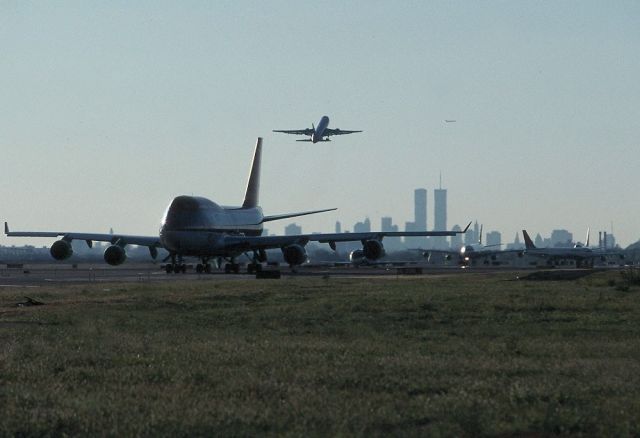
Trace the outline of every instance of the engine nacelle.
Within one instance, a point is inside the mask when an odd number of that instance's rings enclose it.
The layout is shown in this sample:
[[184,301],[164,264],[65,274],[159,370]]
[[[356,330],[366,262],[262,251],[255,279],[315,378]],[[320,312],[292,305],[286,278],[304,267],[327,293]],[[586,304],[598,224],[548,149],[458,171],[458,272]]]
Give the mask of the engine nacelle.
[[119,265],[125,262],[126,258],[126,253],[123,247],[116,245],[110,245],[104,252],[104,259],[107,264],[114,266]]
[[358,264],[362,263],[365,259],[363,250],[355,250],[350,252],[349,256],[349,260],[351,263]]
[[51,256],[56,260],[64,260],[69,258],[73,254],[73,250],[70,241],[64,240],[58,240],[51,245],[50,252]]
[[305,248],[301,245],[297,244],[293,244],[282,248],[283,257],[285,261],[291,266],[295,266],[300,265],[307,260],[307,254]]
[[363,243],[363,248],[362,250],[365,257],[370,260],[376,260],[384,256],[385,254],[384,248],[382,242],[378,240],[368,240]]

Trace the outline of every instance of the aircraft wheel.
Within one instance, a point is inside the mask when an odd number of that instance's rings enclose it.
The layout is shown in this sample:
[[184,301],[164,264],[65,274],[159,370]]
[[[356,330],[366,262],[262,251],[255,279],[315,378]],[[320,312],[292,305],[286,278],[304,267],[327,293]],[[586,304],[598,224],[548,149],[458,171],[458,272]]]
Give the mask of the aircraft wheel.
[[173,272],[173,266],[170,264],[166,264],[165,266],[165,270],[167,274],[169,274]]
[[230,263],[226,263],[224,269],[225,273],[228,274],[232,272],[232,267]]
[[212,265],[208,263],[204,265],[204,269],[205,273],[211,273],[212,271]]
[[186,264],[182,264],[181,266],[180,264],[180,272],[184,274],[185,273],[186,273],[187,268]]
[[238,274],[240,271],[240,265],[236,263],[237,264],[233,264],[232,269],[233,273]]
[[199,275],[200,274],[204,271],[204,268],[202,264],[198,263],[196,266],[196,271]]
[[177,264],[176,263],[173,267],[173,271],[176,275],[177,274],[181,272],[181,265]]

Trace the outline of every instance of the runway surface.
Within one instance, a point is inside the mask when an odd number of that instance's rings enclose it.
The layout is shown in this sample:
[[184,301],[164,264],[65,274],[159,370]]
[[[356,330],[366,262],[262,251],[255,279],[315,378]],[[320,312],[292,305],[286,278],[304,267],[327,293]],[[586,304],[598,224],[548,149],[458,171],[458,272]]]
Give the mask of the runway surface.
[[[0,267],[0,289],[4,287],[38,287],[48,284],[70,284],[93,283],[170,282],[182,280],[198,281],[256,279],[255,274],[248,274],[245,270],[238,274],[225,274],[223,270],[216,270],[209,274],[197,274],[192,266],[185,274],[167,274],[161,264],[143,263],[131,263],[118,266],[109,266],[102,263],[94,264],[26,264],[22,266]],[[357,267],[345,266],[302,266],[293,271],[287,266],[266,266],[265,270],[278,270],[282,278],[301,277],[329,277],[358,278],[413,276],[486,274],[512,272],[515,278],[523,278],[536,272],[552,272],[554,280],[563,277],[562,272],[568,273],[567,279],[575,276],[580,269],[557,269],[545,270],[510,267],[481,267],[463,268],[456,266],[412,265],[403,267],[397,266]],[[548,274],[535,279],[552,279]],[[585,270],[590,273],[596,270]]]
[[[33,287],[45,284],[112,282],[169,282],[182,280],[205,281],[210,280],[251,279],[256,278],[254,274],[241,273],[237,274],[225,274],[222,270],[207,274],[197,274],[193,269],[189,269],[186,274],[167,274],[160,264],[126,264],[114,267],[103,264],[79,264],[75,266],[70,264],[26,264],[20,267],[0,268],[0,287],[9,287],[14,286]],[[522,271],[522,269],[490,268],[480,268],[464,269],[454,266],[449,267],[419,266],[411,265],[406,271],[401,267],[344,267],[306,266],[300,267],[294,272],[287,266],[276,267],[268,266],[265,270],[279,270],[282,276],[286,278],[296,276],[363,277],[413,275],[448,275],[512,271]]]

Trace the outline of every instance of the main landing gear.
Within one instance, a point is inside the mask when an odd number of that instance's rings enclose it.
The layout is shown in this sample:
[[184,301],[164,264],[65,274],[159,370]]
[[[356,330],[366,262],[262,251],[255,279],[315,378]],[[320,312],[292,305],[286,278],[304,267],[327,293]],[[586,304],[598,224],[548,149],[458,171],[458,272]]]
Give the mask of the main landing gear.
[[[214,269],[219,269],[223,260],[227,260],[224,266],[224,273],[229,274],[239,274],[242,266],[236,262],[234,258],[225,258],[219,257],[213,259],[214,265],[209,262],[211,257],[202,257],[199,263],[195,267],[196,274],[212,273]],[[173,254],[170,256],[171,262],[165,265],[166,274],[175,273],[186,273],[188,266],[184,263],[181,255]],[[250,257],[251,262],[246,265],[248,274],[256,274],[262,272],[263,268],[262,262],[266,261],[266,254],[262,251],[256,251],[251,259]]]
[[211,273],[212,271],[212,265],[208,263],[204,262],[205,263],[198,263],[196,266],[196,273],[200,274],[203,273]]
[[240,265],[237,263],[231,262],[233,263],[226,263],[224,267],[224,270],[226,274],[235,273],[233,274],[238,274],[240,271]]
[[187,266],[183,263],[170,263],[172,264],[167,264],[165,265],[165,269],[167,274],[174,273],[178,274],[179,273],[186,273]]
[[182,257],[171,254],[171,263],[167,263],[165,266],[165,270],[167,274],[174,273],[178,274],[179,273],[186,273],[187,265],[183,261]]

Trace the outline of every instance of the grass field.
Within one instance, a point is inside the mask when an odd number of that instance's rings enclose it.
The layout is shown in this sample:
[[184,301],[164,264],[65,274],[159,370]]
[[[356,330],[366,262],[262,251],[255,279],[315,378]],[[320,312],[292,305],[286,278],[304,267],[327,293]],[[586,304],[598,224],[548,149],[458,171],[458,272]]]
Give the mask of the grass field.
[[[324,435],[534,436],[558,434],[627,436],[640,435],[640,287],[622,285],[619,273],[597,274],[575,281],[514,281],[514,274],[433,276],[406,278],[387,277],[368,279],[287,278],[280,280],[201,281],[166,284],[142,283],[111,285],[99,284],[0,290],[0,436],[115,436]],[[16,307],[25,294],[46,303],[42,306]]]

